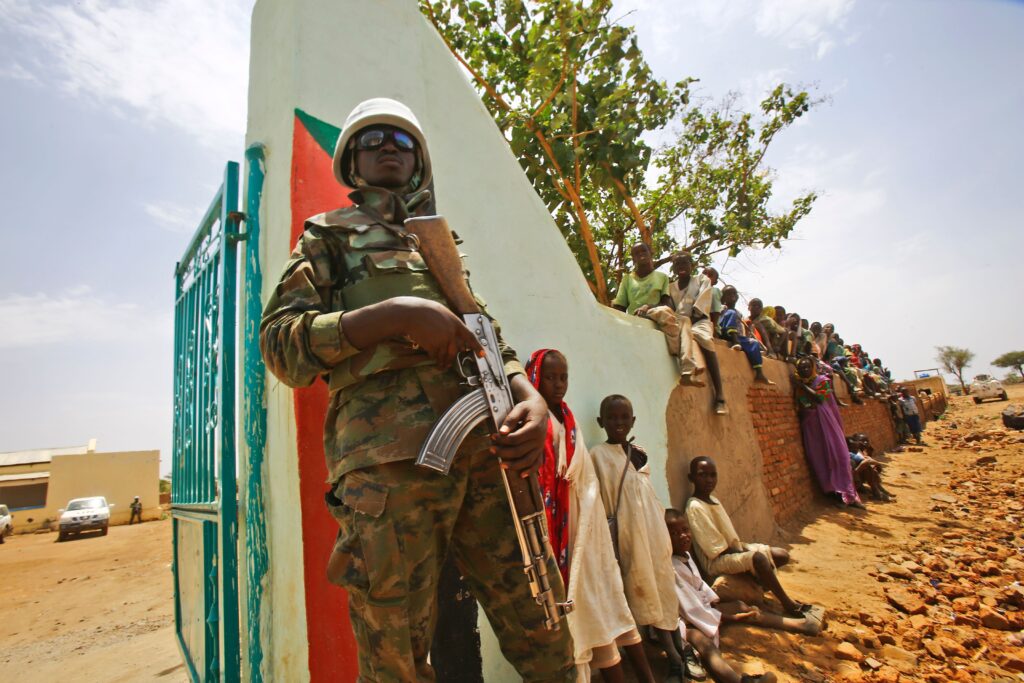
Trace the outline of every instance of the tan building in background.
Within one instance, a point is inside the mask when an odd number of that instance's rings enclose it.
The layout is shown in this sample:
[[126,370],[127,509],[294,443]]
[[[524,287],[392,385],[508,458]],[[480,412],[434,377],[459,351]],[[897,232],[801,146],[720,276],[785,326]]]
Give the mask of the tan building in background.
[[61,511],[72,498],[103,496],[111,504],[111,524],[124,524],[130,520],[130,503],[138,495],[143,507],[143,520],[158,519],[161,513],[159,505],[159,450],[97,453],[95,438],[85,446],[0,453],[0,504],[6,504],[12,512],[15,531],[21,533],[34,531],[43,528],[55,528]]

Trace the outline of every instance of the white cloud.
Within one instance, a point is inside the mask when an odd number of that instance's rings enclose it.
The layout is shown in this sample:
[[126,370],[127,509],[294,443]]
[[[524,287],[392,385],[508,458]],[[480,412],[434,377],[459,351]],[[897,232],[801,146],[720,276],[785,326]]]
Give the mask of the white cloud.
[[148,121],[171,124],[193,134],[205,144],[219,148],[230,135],[230,146],[236,145],[245,128],[248,57],[248,29],[252,0],[213,2],[206,0],[153,0],[144,4],[122,0],[90,0],[46,6],[14,0],[0,0],[0,29],[26,39],[35,59],[16,56],[3,70],[9,76],[31,77],[47,86],[56,85],[71,94],[86,97],[128,116],[142,115]]
[[627,12],[636,11],[625,23],[642,23],[653,31],[656,49],[664,51],[671,50],[678,38],[680,24],[701,23],[702,31],[722,35],[747,25],[758,35],[779,42],[790,49],[811,49],[816,59],[821,59],[839,43],[848,44],[856,38],[847,35],[846,21],[854,6],[856,0],[690,0],[683,2],[676,0],[617,0],[616,9]]
[[9,294],[0,298],[0,327],[4,332],[0,337],[0,350],[23,349],[40,346],[73,343],[77,345],[94,342],[119,342],[141,340],[157,340],[167,336],[171,328],[170,314],[144,308],[135,304],[114,302],[99,296],[88,286],[78,286],[57,294]]
[[12,63],[0,67],[0,78],[21,81],[35,81],[37,80],[33,73],[19,63]]
[[813,48],[818,59],[826,55],[836,44],[834,34],[844,32],[846,19],[853,7],[855,0],[763,0],[757,4],[755,19],[756,30],[759,34],[782,41],[791,48]]
[[155,221],[158,226],[170,232],[181,234],[191,234],[196,230],[202,217],[202,210],[193,206],[184,206],[165,201],[143,203],[143,208],[147,215]]

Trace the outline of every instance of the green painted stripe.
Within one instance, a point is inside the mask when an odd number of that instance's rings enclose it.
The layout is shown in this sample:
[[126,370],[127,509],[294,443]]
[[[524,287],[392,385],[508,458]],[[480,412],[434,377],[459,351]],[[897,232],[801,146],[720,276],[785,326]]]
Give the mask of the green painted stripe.
[[337,140],[341,133],[341,129],[310,115],[300,109],[296,108],[295,111],[296,116],[318,144],[329,156],[333,156],[334,150]]

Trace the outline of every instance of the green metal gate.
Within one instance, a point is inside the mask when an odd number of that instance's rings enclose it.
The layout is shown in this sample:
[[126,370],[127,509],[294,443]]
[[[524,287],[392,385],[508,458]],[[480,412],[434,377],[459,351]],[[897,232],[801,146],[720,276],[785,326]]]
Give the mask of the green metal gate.
[[236,416],[237,263],[238,225],[239,164],[230,161],[226,168],[223,182],[176,268],[172,488],[174,601],[177,640],[192,681],[239,681],[240,675],[238,571],[238,528]]

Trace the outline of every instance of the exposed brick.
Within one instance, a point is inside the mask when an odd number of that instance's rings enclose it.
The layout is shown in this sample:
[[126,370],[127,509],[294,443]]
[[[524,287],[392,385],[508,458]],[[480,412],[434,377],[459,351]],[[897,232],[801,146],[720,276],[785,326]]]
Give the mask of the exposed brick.
[[[797,409],[791,393],[783,388],[752,385],[747,392],[749,409],[762,456],[763,467],[762,480],[766,486],[777,524],[784,525],[820,495],[806,462]],[[859,405],[851,402],[843,386],[836,386],[837,397],[850,404],[840,409],[846,435],[862,432],[868,435],[873,446],[879,451],[892,450],[898,441],[887,402],[875,399],[866,399]],[[932,395],[917,398],[923,421],[930,421],[946,409],[944,396]]]

